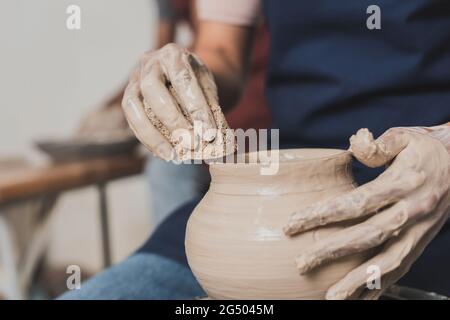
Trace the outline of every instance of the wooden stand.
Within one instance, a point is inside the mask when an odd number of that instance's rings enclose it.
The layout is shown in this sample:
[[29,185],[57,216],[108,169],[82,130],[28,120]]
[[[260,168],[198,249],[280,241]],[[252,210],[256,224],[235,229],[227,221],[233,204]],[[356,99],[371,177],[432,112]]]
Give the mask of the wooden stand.
[[[42,256],[47,247],[48,223],[49,211],[59,194],[79,188],[96,185],[99,195],[99,216],[101,223],[101,227],[104,267],[111,266],[111,252],[108,219],[107,192],[107,184],[112,181],[141,173],[146,159],[136,156],[117,156],[115,157],[101,158],[64,164],[57,164],[39,168],[26,168],[5,173],[0,176],[0,263],[5,271],[3,285],[0,289],[0,294],[6,298],[21,299],[25,297],[25,292],[36,264]],[[15,235],[1,211],[24,202],[37,199],[43,201],[40,225],[34,230],[30,244],[27,248],[25,256],[21,258],[22,264],[19,269],[16,264]]]

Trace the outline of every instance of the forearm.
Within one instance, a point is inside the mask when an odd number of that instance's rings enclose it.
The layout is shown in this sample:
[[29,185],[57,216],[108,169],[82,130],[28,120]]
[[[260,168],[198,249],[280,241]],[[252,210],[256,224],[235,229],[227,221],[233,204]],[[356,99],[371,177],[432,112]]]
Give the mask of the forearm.
[[219,50],[211,50],[207,48],[196,48],[194,51],[202,60],[206,64],[213,74],[218,90],[219,100],[222,108],[226,110],[230,108],[235,104],[239,97],[244,83],[244,75],[242,71],[227,59],[227,57]]
[[193,50],[203,61],[213,74],[218,89],[219,101],[222,108],[227,109],[233,106],[237,101],[244,85],[248,64],[250,48],[252,40],[253,29],[249,28],[230,26],[222,24],[202,21],[199,25],[199,31]]
[[430,127],[412,127],[411,129],[427,134],[436,139],[440,141],[446,148],[450,155],[450,122],[447,123],[442,125],[441,125]]
[[157,39],[156,48],[160,48],[169,43],[174,41],[175,35],[175,22],[174,22],[170,20],[163,20],[159,22],[159,23],[157,35]]
[[431,130],[432,128],[431,136],[432,136],[441,141],[444,145],[449,153],[450,155],[450,122],[440,126],[432,127]]

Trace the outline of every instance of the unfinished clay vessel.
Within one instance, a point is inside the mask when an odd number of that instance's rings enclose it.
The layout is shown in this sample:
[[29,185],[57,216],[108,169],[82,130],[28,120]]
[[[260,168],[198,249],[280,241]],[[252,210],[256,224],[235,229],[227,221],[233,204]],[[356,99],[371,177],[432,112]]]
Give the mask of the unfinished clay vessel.
[[329,198],[350,190],[355,187],[350,168],[351,157],[348,151],[325,149],[280,150],[279,171],[273,175],[261,175],[262,163],[211,164],[210,169],[212,180],[210,189],[194,211],[188,222],[186,238],[186,250],[189,264],[197,279],[210,298],[217,299],[323,299],[328,288],[352,269],[362,263],[362,256],[350,256],[322,267],[306,275],[299,275],[294,260],[303,250],[316,241],[343,227],[343,225],[316,229],[291,238],[284,235],[282,228],[287,222],[292,212],[315,202]]

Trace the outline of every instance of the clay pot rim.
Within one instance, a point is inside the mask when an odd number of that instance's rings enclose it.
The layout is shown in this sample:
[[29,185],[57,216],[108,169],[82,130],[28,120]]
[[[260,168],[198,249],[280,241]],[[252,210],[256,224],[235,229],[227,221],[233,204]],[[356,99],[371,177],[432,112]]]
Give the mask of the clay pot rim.
[[[350,156],[352,154],[349,150],[333,148],[292,148],[288,149],[278,149],[279,153],[287,153],[289,152],[296,153],[314,150],[315,151],[320,151],[329,153],[319,156],[314,156],[302,158],[285,159],[278,159],[281,161],[277,162],[281,164],[294,163],[301,163],[314,161],[328,159]],[[252,166],[253,167],[259,167],[267,164],[261,162],[237,162],[231,163],[227,162],[223,163],[222,162],[214,163],[209,164],[212,166],[229,167],[237,168],[245,166],[246,167]],[[253,151],[255,152],[246,153],[245,158],[247,161],[249,155],[262,153],[266,153],[266,151]]]

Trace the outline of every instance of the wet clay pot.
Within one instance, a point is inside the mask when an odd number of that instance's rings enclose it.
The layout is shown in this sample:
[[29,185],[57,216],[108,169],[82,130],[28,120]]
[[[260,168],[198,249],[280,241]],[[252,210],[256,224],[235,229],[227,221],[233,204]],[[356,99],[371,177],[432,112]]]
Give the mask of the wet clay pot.
[[326,149],[295,149],[280,151],[278,172],[273,175],[261,175],[261,163],[211,164],[210,169],[212,181],[208,192],[198,205],[189,219],[186,236],[186,251],[189,264],[195,276],[210,298],[217,299],[323,299],[327,289],[363,261],[361,256],[350,256],[324,266],[306,275],[301,276],[296,268],[294,259],[306,248],[316,241],[343,227],[343,225],[321,228],[292,237],[285,236],[282,229],[293,212],[315,202],[329,198],[350,190],[355,187],[350,168],[351,156],[347,151]]

